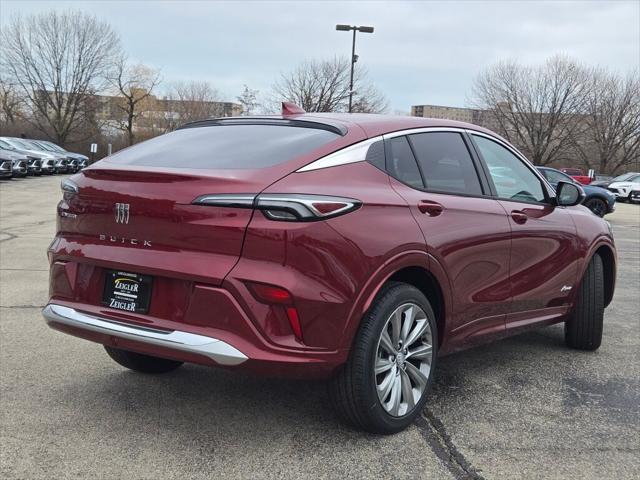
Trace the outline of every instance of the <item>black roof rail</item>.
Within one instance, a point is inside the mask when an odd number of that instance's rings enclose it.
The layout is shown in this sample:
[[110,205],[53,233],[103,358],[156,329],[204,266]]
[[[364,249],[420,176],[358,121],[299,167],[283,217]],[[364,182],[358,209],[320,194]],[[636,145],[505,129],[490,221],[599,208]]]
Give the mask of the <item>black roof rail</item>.
[[230,117],[200,120],[187,123],[179,127],[178,129],[194,128],[210,126],[241,125],[272,125],[289,126],[303,128],[310,128],[324,130],[343,136],[347,134],[347,128],[342,125],[334,123],[323,122],[316,120],[306,120],[264,117],[255,117]]

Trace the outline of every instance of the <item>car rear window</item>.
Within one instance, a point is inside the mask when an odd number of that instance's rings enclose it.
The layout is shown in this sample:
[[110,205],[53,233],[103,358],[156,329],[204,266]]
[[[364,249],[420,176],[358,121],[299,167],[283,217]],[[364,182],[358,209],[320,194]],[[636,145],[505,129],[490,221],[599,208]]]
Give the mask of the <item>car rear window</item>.
[[217,125],[183,129],[157,137],[121,151],[108,158],[108,162],[132,165],[195,169],[249,169],[269,167],[308,153],[339,138],[338,134],[322,129],[276,125],[245,125]]

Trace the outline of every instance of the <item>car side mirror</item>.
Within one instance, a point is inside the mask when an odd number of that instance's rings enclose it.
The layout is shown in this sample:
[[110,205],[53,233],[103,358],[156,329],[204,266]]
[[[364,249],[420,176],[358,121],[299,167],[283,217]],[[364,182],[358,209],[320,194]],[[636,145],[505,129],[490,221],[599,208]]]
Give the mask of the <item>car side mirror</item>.
[[584,200],[585,196],[584,190],[579,186],[572,183],[561,181],[557,183],[556,192],[556,202],[558,206],[572,206],[580,204]]

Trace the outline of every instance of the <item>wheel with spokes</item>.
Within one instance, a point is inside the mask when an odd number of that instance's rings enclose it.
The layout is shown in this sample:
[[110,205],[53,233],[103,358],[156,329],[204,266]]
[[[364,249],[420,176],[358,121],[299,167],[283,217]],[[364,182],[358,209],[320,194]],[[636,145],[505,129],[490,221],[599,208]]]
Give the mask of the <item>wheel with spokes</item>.
[[597,198],[591,198],[583,204],[592,211],[596,215],[602,218],[607,212],[607,206],[605,202],[601,199]]
[[348,362],[332,381],[329,390],[334,407],[343,419],[363,429],[377,433],[395,433],[410,425],[423,408],[432,380],[437,351],[437,331],[433,309],[422,292],[408,284],[392,282],[381,292],[369,311],[364,317]]

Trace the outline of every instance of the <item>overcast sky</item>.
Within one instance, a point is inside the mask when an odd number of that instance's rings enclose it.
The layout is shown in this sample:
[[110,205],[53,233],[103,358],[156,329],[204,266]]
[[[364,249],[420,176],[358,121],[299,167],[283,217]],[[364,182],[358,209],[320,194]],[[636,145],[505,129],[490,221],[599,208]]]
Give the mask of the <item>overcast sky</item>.
[[587,64],[599,64],[622,72],[640,65],[640,0],[604,1],[474,1],[354,2],[196,1],[124,1],[120,0],[58,1],[0,0],[0,24],[5,24],[14,13],[27,14],[55,9],[77,8],[91,13],[110,24],[120,34],[124,48],[133,59],[161,69],[165,83],[177,80],[208,80],[221,92],[226,100],[234,100],[245,83],[265,95],[281,72],[290,70],[301,60],[350,54],[350,33],[334,31],[336,22],[375,26],[375,34],[359,34],[357,48],[360,59],[357,65],[367,68],[374,83],[389,99],[390,111],[408,111],[413,104],[467,105],[473,78],[485,67],[501,59],[516,59],[526,63],[537,63],[556,53],[565,53]]

